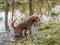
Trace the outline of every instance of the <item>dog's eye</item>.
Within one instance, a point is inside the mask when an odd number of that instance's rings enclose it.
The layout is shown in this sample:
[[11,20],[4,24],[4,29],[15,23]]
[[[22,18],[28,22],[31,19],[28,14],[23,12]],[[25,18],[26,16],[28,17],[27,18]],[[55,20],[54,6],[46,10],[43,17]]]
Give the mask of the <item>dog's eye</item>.
[[38,17],[35,18],[38,19]]

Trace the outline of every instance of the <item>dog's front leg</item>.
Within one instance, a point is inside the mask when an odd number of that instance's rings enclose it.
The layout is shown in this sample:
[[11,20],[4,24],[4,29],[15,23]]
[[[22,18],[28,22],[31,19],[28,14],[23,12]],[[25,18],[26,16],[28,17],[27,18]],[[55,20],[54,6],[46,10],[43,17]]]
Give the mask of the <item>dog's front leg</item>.
[[29,34],[31,35],[31,27],[29,30]]
[[27,35],[31,35],[31,29],[30,27],[27,31]]
[[24,35],[26,36],[31,35],[31,27],[29,28],[24,31]]
[[27,30],[25,30],[24,33],[25,36],[27,36]]
[[24,30],[24,36],[26,36],[30,35],[31,31],[29,30]]

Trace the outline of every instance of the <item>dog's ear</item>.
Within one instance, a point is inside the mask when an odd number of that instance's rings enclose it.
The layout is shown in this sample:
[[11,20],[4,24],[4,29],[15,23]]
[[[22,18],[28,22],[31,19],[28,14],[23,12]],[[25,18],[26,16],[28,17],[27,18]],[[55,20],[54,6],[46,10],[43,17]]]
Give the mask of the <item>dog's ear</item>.
[[33,18],[31,18],[29,19],[31,23],[35,22],[35,19]]
[[34,18],[29,18],[28,21],[30,24],[34,24],[32,23],[36,21],[35,20]]

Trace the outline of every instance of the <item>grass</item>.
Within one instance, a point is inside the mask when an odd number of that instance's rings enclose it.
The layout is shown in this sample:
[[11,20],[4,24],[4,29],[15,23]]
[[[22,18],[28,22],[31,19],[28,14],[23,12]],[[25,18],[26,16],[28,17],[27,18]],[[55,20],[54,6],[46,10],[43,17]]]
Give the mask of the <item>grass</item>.
[[[37,29],[39,29],[37,33],[36,31],[36,34],[32,35],[27,37],[21,38],[15,42],[14,43],[10,43],[7,45],[60,45],[60,25],[57,24],[53,22],[49,22],[47,23],[40,24],[42,25]],[[48,28],[47,29],[47,27],[48,27]],[[40,32],[41,32],[41,33],[40,34]]]

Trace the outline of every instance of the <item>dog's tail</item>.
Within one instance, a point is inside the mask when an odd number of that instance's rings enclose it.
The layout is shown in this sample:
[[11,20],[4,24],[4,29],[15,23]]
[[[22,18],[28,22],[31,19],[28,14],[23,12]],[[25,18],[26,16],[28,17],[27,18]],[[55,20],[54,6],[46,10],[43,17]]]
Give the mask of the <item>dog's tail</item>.
[[15,20],[16,21],[16,19],[13,21],[12,20],[11,25],[14,29],[15,28],[14,25]]

